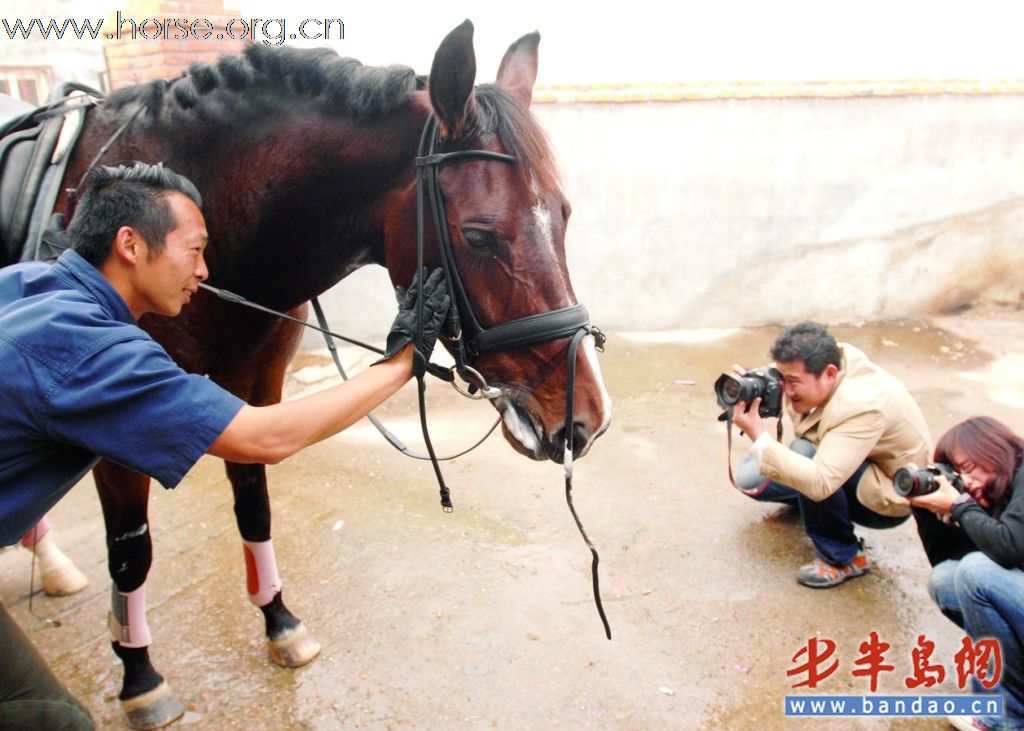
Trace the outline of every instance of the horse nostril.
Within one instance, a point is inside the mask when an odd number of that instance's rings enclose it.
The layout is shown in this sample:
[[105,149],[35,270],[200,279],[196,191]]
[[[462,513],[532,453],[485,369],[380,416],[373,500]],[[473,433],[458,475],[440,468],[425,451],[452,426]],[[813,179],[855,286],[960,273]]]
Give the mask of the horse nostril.
[[[575,457],[579,455],[588,442],[590,437],[590,430],[581,421],[574,421],[572,425],[573,455]],[[565,426],[564,425],[554,433],[554,445],[559,454],[563,452],[566,440]]]

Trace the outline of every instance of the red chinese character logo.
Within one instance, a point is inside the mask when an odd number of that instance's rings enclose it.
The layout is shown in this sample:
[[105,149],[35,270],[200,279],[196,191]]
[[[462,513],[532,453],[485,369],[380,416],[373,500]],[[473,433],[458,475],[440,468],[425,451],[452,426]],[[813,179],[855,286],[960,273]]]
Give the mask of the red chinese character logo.
[[861,643],[859,647],[861,655],[854,663],[855,666],[865,666],[855,668],[851,674],[855,676],[870,676],[870,690],[873,692],[877,690],[878,682],[878,675],[882,672],[890,672],[894,670],[894,666],[884,664],[884,653],[892,646],[888,643],[880,641],[876,632],[871,631],[868,641]]
[[[964,689],[970,676],[974,676],[982,687],[986,689],[991,689],[999,682],[1002,672],[1001,648],[998,640],[993,638],[979,639],[976,644],[968,637],[963,637],[961,648],[954,656],[958,687]],[[989,674],[990,663],[992,667]]]
[[928,663],[935,648],[935,643],[927,639],[925,635],[918,635],[917,645],[911,652],[913,667],[913,675],[905,679],[905,686],[910,689],[922,686],[929,688],[942,682],[946,674],[943,665]]
[[806,679],[793,684],[792,688],[803,687],[816,688],[818,683],[826,679],[834,673],[840,662],[836,659],[822,671],[821,667],[835,652],[837,643],[828,639],[819,640],[813,637],[790,659],[794,663],[799,662],[801,658],[806,658],[806,662],[787,671],[787,676],[806,674]]

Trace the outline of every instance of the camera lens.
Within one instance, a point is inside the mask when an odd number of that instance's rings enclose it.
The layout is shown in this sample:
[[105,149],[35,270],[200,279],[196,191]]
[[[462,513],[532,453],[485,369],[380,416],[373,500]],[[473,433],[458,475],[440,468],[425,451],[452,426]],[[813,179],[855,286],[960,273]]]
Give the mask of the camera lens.
[[722,395],[725,400],[730,403],[735,403],[739,400],[742,390],[740,382],[735,379],[728,379],[723,383],[722,390]]
[[901,468],[895,474],[893,479],[895,492],[902,497],[910,496],[914,492],[918,482],[916,474],[912,471],[905,468]]
[[900,468],[893,476],[894,491],[902,497],[915,497],[929,494],[938,489],[939,483],[934,474],[928,469],[911,470],[906,468]]

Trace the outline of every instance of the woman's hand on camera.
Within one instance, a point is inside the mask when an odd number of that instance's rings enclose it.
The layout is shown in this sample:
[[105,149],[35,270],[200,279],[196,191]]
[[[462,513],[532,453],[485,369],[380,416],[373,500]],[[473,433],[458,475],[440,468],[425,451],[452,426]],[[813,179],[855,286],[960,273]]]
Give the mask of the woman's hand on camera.
[[733,423],[749,437],[752,441],[757,439],[764,430],[762,419],[759,413],[759,409],[762,398],[758,397],[748,404],[747,402],[740,402],[735,405],[733,411]]
[[939,485],[937,490],[928,494],[907,498],[911,505],[929,510],[939,516],[949,513],[952,506],[960,494],[958,490],[952,486],[944,476],[938,475],[936,479]]

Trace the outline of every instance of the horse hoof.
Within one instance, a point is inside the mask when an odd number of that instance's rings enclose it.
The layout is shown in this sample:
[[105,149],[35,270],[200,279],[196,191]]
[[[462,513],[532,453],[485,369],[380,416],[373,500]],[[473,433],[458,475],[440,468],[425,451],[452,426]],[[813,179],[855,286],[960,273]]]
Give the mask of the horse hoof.
[[45,594],[49,596],[65,596],[74,594],[85,588],[88,584],[88,579],[75,565],[71,563],[42,573],[41,578]]
[[268,640],[268,650],[271,660],[276,664],[282,667],[296,668],[305,665],[318,655],[322,647],[301,623],[294,628],[285,632],[275,640]]
[[185,707],[175,696],[166,682],[161,682],[156,688],[133,698],[122,701],[122,706],[126,714],[129,725],[134,729],[156,729],[168,725],[182,716],[185,711]]

